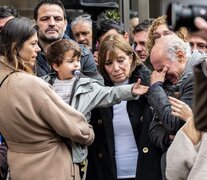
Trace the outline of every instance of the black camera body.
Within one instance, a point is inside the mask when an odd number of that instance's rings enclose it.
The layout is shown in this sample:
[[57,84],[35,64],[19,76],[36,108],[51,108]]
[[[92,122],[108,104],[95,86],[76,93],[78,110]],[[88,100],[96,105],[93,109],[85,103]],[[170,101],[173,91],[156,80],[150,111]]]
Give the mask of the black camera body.
[[181,27],[186,27],[189,31],[193,32],[198,30],[194,23],[195,16],[196,17],[201,17],[207,20],[207,6],[197,5],[190,5],[186,6],[178,3],[170,3],[167,9],[167,22],[170,27],[175,31],[179,29]]

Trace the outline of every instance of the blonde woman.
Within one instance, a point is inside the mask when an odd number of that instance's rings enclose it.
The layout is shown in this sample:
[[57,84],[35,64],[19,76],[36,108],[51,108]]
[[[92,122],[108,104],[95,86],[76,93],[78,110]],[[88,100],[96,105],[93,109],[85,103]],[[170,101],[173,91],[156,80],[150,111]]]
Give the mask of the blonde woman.
[[[154,20],[151,26],[150,27],[148,32],[147,45],[148,52],[150,53],[152,48],[158,39],[162,37],[163,36],[169,35],[175,33],[171,30],[170,30],[167,24],[167,16],[165,15],[163,15]],[[187,36],[187,29],[183,27],[176,32],[177,36],[184,40],[186,40]]]

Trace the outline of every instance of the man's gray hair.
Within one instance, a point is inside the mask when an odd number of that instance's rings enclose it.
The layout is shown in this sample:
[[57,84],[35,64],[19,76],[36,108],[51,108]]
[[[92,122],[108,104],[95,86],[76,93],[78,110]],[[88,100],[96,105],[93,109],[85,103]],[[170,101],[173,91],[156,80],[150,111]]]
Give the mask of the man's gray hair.
[[186,42],[179,38],[178,36],[174,35],[169,35],[170,37],[167,41],[165,45],[167,53],[167,55],[170,61],[174,61],[177,60],[176,55],[177,50],[180,50],[184,52],[184,53],[188,60],[189,59],[191,55],[191,48],[188,42]]
[[72,20],[71,24],[71,28],[72,27],[76,24],[80,22],[82,22],[80,23],[86,22],[91,25],[92,28],[92,20],[90,15],[88,14],[84,14],[79,16],[78,16]]

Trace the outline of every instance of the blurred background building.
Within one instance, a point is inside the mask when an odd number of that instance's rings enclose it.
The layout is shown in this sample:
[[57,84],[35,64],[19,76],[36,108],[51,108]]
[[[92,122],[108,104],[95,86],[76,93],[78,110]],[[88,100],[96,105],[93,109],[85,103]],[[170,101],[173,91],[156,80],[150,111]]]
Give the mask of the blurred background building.
[[[123,21],[126,27],[126,30],[129,31],[130,27],[129,21],[130,17],[130,11],[134,11],[138,12],[140,21],[146,18],[155,18],[161,15],[166,14],[166,10],[169,3],[172,2],[177,2],[177,0],[112,0],[113,2],[117,2],[118,6],[118,10],[120,15],[121,20]],[[21,16],[27,16],[32,17],[33,11],[34,6],[41,0],[23,0],[19,1],[15,0],[0,0],[0,6],[7,5],[15,7],[20,13]],[[195,0],[179,0],[180,3],[188,5],[191,4],[195,4],[206,5],[207,7],[207,1],[199,0],[193,1]],[[71,19],[72,18],[85,10],[80,9],[78,11],[77,9],[73,7],[68,8],[66,5],[66,8]],[[63,3],[67,5],[68,4],[75,3],[78,1],[76,0],[62,0]],[[85,1],[97,3],[98,1],[96,0],[87,0]],[[101,2],[108,1],[110,0],[99,0],[100,3]],[[97,7],[95,7],[94,10],[96,9],[97,11]],[[93,12],[93,8],[89,8],[92,10]]]

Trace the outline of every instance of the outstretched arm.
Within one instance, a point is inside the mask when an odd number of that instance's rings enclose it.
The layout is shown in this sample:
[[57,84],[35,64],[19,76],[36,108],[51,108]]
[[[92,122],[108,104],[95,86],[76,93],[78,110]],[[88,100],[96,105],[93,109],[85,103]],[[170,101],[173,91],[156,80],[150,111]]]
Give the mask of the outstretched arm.
[[132,94],[135,95],[142,95],[146,93],[148,91],[149,87],[147,86],[141,85],[141,79],[138,79],[136,83],[134,85],[132,89]]

